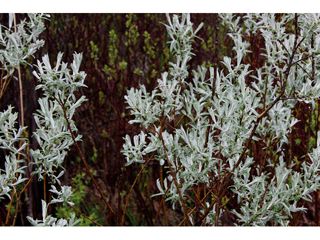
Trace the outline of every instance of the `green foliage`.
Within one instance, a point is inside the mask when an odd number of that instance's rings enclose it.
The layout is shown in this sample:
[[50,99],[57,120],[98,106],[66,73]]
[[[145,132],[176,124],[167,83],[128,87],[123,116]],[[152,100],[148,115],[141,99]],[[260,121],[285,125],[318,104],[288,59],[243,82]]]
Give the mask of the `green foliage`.
[[57,211],[56,215],[60,218],[68,218],[72,213],[76,213],[77,216],[80,221],[79,224],[81,226],[95,226],[98,224],[103,224],[102,212],[99,205],[92,205],[88,203],[89,192],[89,188],[90,182],[89,178],[82,172],[77,174],[76,176],[72,178],[72,184],[73,194],[71,198],[74,204],[72,208],[66,205],[59,206],[56,210]]
[[99,90],[98,95],[99,101],[99,105],[103,105],[105,103],[105,99],[106,97],[103,91]]
[[107,80],[112,80],[112,75],[113,77],[116,73],[116,69],[113,68],[108,66],[109,65],[104,65],[103,70],[103,71],[107,76]]
[[138,67],[134,69],[133,73],[138,76],[143,76],[144,74],[142,70]]
[[214,50],[215,46],[215,44],[213,38],[213,33],[214,35],[213,28],[211,26],[207,26],[206,29],[207,34],[208,32],[208,37],[205,39],[201,41],[201,47],[204,51],[208,52],[212,52]]
[[155,47],[152,43],[152,40],[150,34],[146,31],[145,30],[143,34],[144,38],[144,44],[143,49],[147,56],[151,59],[155,59],[156,55],[155,54]]
[[124,60],[123,60],[119,62],[119,69],[122,71],[126,70],[128,65],[128,63]]
[[136,15],[131,14],[127,14],[126,17],[126,22],[125,24],[127,29],[125,33],[126,39],[125,46],[129,47],[130,46],[136,46],[138,42],[140,34],[138,28],[138,27],[135,23],[136,19],[135,18]]
[[300,138],[296,138],[295,140],[295,144],[298,145],[300,145],[302,141]]
[[97,147],[93,147],[93,153],[91,157],[91,161],[94,163],[96,163],[97,162],[98,152],[96,148]]
[[96,44],[92,41],[90,41],[90,45],[91,53],[90,52],[91,56],[91,59],[95,62],[97,62],[99,59],[99,55],[98,57],[99,52],[99,48],[98,48],[97,44]]
[[113,29],[109,31],[109,36],[108,53],[108,65],[112,67],[115,67],[117,58],[118,58],[118,51],[119,41],[118,36],[115,30]]

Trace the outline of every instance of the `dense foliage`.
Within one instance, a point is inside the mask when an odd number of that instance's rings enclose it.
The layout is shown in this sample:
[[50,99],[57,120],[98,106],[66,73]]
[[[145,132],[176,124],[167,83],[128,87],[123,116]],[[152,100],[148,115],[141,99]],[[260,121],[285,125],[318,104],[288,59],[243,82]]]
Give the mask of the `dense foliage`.
[[[130,89],[125,97],[134,118],[130,123],[139,123],[142,129],[141,133],[133,137],[133,142],[127,135],[123,151],[129,163],[156,160],[166,169],[165,175],[156,182],[161,195],[165,195],[167,201],[180,205],[189,224],[199,224],[220,225],[224,211],[229,211],[237,217],[233,224],[256,225],[289,225],[291,213],[306,210],[296,205],[302,199],[311,200],[310,193],[319,189],[320,141],[308,156],[310,162],[292,163],[285,154],[284,145],[288,143],[287,133],[298,122],[292,115],[291,110],[299,100],[314,105],[320,94],[320,83],[317,70],[319,55],[319,45],[314,43],[318,40],[319,19],[317,15],[307,15],[290,14],[282,16],[277,21],[274,14],[248,14],[241,17],[244,23],[240,23],[240,17],[229,15],[220,15],[230,29],[228,34],[233,40],[234,57],[223,57],[223,68],[206,68],[202,66],[193,71],[192,81],[188,79],[189,74],[188,63],[192,55],[192,42],[201,26],[194,31],[189,15],[182,15],[181,20],[176,14],[171,20],[168,16],[167,30],[170,37],[170,48],[174,57],[174,62],[170,62],[169,72],[164,72],[158,83],[158,87],[149,94],[143,85],[138,89]],[[260,34],[264,40],[264,62],[261,67],[254,69],[243,61],[249,51],[250,44],[244,39],[255,34]],[[254,166],[254,156],[248,151],[253,140],[267,147],[275,145],[272,157],[266,158],[265,163]],[[235,199],[237,205],[229,206],[225,203],[231,199]],[[295,27],[293,31],[287,30],[289,23]],[[196,208],[200,209],[200,214],[194,214]]]
[[[2,111],[1,138],[1,181],[0,224],[5,225],[143,225],[232,225],[236,224],[259,225],[319,225],[318,194],[312,192],[318,187],[318,128],[319,124],[317,71],[318,65],[318,15],[286,14],[266,15],[260,14],[236,15],[196,14],[165,17],[161,14],[140,14],[50,15],[0,15],[2,25],[0,105]],[[84,73],[79,70],[81,56],[73,52],[83,52],[84,60],[80,69],[85,69],[87,87],[83,88]],[[62,63],[60,50],[71,64]]]
[[[77,89],[84,86],[85,73],[79,71],[82,58],[81,54],[74,54],[74,59],[70,67],[62,61],[62,53],[59,53],[54,67],[51,66],[48,55],[43,56],[42,61],[38,60],[37,70],[33,72],[38,81],[37,89],[42,90],[44,96],[38,99],[39,109],[34,115],[34,120],[37,127],[32,136],[38,142],[38,147],[32,150],[29,146],[29,139],[22,136],[26,130],[23,117],[19,120],[21,126],[17,129],[17,116],[10,105],[6,111],[0,113],[1,131],[1,148],[10,154],[5,156],[5,169],[1,171],[0,197],[6,196],[10,200],[5,221],[5,225],[10,223],[10,212],[13,200],[17,201],[12,223],[14,226],[18,212],[20,198],[33,179],[37,177],[38,181],[42,181],[44,185],[44,200],[42,200],[42,220],[34,220],[31,216],[26,217],[32,225],[43,226],[63,226],[76,224],[73,214],[69,220],[55,218],[48,214],[48,208],[50,204],[60,203],[73,204],[69,199],[72,194],[71,187],[62,185],[60,179],[64,173],[62,164],[68,151],[73,144],[80,140],[73,118],[76,109],[85,101],[85,97],[77,98],[74,94]],[[1,26],[1,54],[0,60],[6,74],[3,78],[8,79],[14,76],[17,69],[19,83],[21,83],[20,65],[28,63],[27,59],[34,54],[37,49],[42,46],[44,42],[37,39],[44,28],[45,15],[30,14],[28,20],[24,20],[17,25],[14,14],[10,14],[9,27]],[[56,195],[48,204],[46,197],[46,183],[52,185],[49,191]],[[24,109],[22,98],[20,98],[20,112]],[[20,91],[23,91],[22,85],[19,85]],[[59,190],[55,187],[57,183]]]

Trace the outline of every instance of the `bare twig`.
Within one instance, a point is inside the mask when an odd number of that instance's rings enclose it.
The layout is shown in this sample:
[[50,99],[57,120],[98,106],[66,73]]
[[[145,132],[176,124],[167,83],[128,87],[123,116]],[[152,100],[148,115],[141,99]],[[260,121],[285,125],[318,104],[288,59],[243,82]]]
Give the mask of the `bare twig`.
[[[23,88],[21,72],[20,66],[19,64],[17,68],[18,76],[19,88],[19,92],[20,110],[20,126],[23,127],[24,127],[24,107],[23,92]],[[17,31],[16,14],[13,14],[14,32],[18,32]]]
[[145,164],[143,164],[143,165],[135,178],[135,179],[130,188],[129,191],[126,196],[124,208],[122,215],[121,221],[120,225],[124,225],[125,218],[127,206],[128,206],[129,198],[133,189],[137,182],[140,176],[145,168],[152,159],[153,158],[149,158]]

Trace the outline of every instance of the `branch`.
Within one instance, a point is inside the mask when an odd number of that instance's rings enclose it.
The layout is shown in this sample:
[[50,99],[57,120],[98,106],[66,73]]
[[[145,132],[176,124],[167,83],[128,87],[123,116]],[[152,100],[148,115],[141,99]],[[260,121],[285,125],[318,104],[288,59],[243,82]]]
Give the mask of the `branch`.
[[172,175],[173,181],[178,193],[182,208],[185,216],[188,221],[188,224],[191,225],[192,225],[189,218],[188,219],[189,214],[186,206],[180,189],[179,184],[176,177],[176,173],[173,168],[172,169],[171,163],[168,156],[167,149],[165,145],[164,140],[162,136],[162,126],[158,135],[161,141],[165,154],[168,164],[171,175]]
[[96,181],[93,175],[90,170],[89,164],[88,164],[84,155],[77,141],[73,131],[72,131],[69,119],[68,118],[66,113],[65,104],[57,99],[56,99],[62,108],[64,116],[65,119],[67,123],[67,127],[69,132],[76,147],[78,151],[79,155],[80,158],[84,165],[88,175],[89,175],[94,185],[98,191],[102,200],[103,200],[105,204],[111,212],[114,216],[115,214],[115,212],[114,211],[107,200],[106,197]]

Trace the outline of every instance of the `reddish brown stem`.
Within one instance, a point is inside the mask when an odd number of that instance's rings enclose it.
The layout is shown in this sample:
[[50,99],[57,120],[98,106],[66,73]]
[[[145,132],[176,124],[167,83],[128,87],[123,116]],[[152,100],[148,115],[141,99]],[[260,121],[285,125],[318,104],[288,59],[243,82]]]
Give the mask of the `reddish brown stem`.
[[189,225],[192,225],[188,216],[189,213],[188,213],[186,205],[180,189],[180,187],[176,177],[176,173],[173,168],[170,161],[167,151],[167,149],[165,145],[164,140],[162,136],[162,129],[161,127],[159,134],[158,134],[161,141],[162,145],[168,164],[171,175],[173,179],[173,182],[177,190],[178,194],[181,204],[183,211]]

